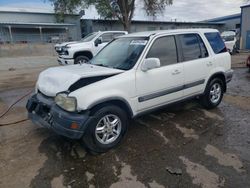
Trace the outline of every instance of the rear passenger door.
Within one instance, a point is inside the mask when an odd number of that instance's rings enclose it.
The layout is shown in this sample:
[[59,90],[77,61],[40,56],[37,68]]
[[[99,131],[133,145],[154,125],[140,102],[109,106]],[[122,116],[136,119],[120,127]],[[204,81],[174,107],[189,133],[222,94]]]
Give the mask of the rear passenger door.
[[183,66],[178,60],[178,56],[175,37],[173,36],[165,36],[156,39],[153,43],[146,56],[146,58],[159,58],[161,63],[161,67],[144,72],[140,69],[137,70],[136,75],[136,86],[138,98],[138,112],[142,111],[157,107],[174,101],[179,99],[183,97],[183,89],[182,91],[184,73],[183,72]]
[[181,54],[182,54],[182,60],[184,72],[184,97],[188,97],[193,95],[202,93],[204,89],[205,81],[212,65],[211,59],[209,57],[208,51],[203,41],[203,40],[199,34],[193,33],[195,34],[184,34],[178,35],[179,42]]

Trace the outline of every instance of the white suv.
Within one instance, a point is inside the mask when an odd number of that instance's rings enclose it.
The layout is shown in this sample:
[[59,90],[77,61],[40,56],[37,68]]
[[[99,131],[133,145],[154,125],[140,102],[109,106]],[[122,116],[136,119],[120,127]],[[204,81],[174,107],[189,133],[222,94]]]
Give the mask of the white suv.
[[70,42],[63,43],[55,45],[55,49],[58,54],[58,63],[62,65],[75,64],[80,64],[85,63],[92,59],[98,52],[116,37],[128,34],[126,31],[105,31],[101,32],[98,32],[92,33],[88,35],[80,41]]
[[41,73],[38,80],[36,94],[28,101],[27,106],[29,113],[29,117],[37,124],[50,128],[59,134],[74,139],[79,139],[92,151],[101,153],[111,149],[119,143],[127,130],[130,118],[134,118],[145,113],[188,98],[198,97],[204,106],[208,109],[217,107],[220,103],[227,87],[227,83],[232,79],[233,73],[231,69],[231,58],[218,31],[210,29],[188,29],[183,30],[155,31],[131,34],[120,37],[116,39],[108,45],[95,57],[87,64],[51,68]]

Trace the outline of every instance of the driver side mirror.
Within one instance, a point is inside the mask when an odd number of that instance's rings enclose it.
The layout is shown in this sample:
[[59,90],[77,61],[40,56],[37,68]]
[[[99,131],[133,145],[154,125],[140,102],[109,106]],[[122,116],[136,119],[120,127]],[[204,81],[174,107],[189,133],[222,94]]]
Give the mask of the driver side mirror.
[[96,48],[99,44],[102,44],[102,40],[103,42],[102,37],[100,37],[95,40],[95,44]]
[[148,58],[146,59],[145,59],[142,65],[142,66],[141,70],[145,72],[149,70],[156,69],[154,68],[159,68],[161,66],[160,59],[158,58]]

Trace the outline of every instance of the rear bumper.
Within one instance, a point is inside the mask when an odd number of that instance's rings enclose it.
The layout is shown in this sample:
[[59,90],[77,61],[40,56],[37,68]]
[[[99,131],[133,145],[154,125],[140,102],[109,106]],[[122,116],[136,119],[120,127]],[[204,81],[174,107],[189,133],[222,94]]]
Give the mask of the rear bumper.
[[[26,107],[28,111],[28,116],[31,121],[35,124],[52,130],[58,134],[72,139],[80,139],[83,135],[86,127],[88,123],[91,119],[88,114],[88,112],[80,114],[67,112],[62,109],[55,104],[53,99],[49,98],[46,97],[41,94],[37,94],[33,96],[28,100]],[[71,127],[72,123],[75,125],[79,125],[77,129],[72,129]]]
[[227,81],[227,83],[231,81],[232,80],[234,71],[232,69],[228,71],[225,73],[226,83]]
[[59,57],[58,56],[57,60],[60,65],[73,65],[74,63],[74,59],[66,59]]

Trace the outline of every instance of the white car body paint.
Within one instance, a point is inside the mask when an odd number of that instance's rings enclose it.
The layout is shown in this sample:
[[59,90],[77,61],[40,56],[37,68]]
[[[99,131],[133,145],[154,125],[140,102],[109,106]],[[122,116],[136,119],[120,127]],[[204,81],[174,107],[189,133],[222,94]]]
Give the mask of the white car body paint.
[[54,97],[58,93],[65,91],[67,91],[70,86],[82,78],[86,78],[98,76],[101,76],[117,74],[123,72],[122,70],[107,68],[88,64],[84,64],[82,65],[73,65],[65,67],[66,66],[60,67],[50,68],[46,70],[41,73],[38,79],[37,85],[39,90],[40,91],[48,96]]
[[228,41],[226,40],[224,40],[225,44],[227,48],[230,53],[233,53],[233,51],[237,41],[236,34],[234,31],[226,31],[224,32],[220,35],[224,38],[225,36],[225,38],[227,37],[231,37],[232,39]]

